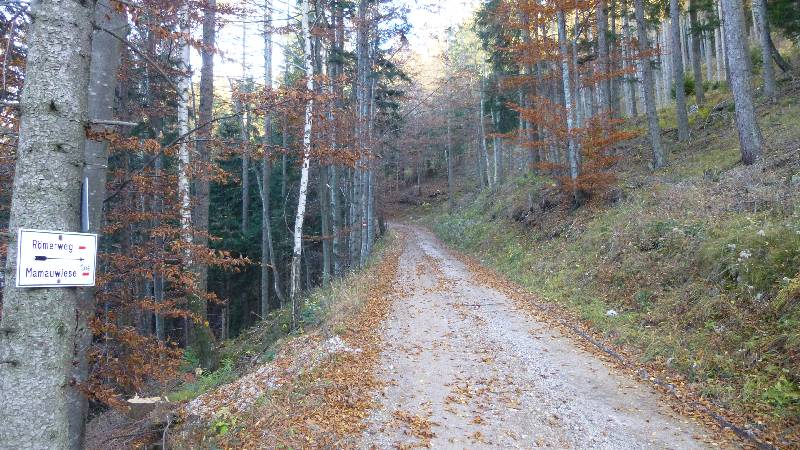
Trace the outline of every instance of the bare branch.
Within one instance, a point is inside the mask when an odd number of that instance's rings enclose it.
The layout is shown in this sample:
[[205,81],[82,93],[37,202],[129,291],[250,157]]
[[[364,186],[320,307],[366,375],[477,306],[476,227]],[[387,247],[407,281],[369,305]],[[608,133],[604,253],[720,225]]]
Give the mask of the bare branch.
[[125,121],[113,120],[96,119],[94,120],[90,120],[91,124],[101,125],[118,126],[127,126],[134,127],[138,125],[138,123]]

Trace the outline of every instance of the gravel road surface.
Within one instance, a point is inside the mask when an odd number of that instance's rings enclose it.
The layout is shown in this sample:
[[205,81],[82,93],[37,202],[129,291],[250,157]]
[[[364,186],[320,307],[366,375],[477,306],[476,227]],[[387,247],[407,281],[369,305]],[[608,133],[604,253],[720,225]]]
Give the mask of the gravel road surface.
[[595,356],[575,345],[573,340],[515,308],[510,297],[479,283],[467,267],[425,230],[405,225],[395,225],[406,239],[398,277],[402,295],[395,301],[387,324],[380,376],[387,385],[378,395],[380,406],[372,412],[362,439],[362,448],[411,448],[429,446],[436,449],[513,448],[636,449],[643,448],[676,449],[709,448],[708,432],[695,422],[672,411],[653,389],[606,365]]

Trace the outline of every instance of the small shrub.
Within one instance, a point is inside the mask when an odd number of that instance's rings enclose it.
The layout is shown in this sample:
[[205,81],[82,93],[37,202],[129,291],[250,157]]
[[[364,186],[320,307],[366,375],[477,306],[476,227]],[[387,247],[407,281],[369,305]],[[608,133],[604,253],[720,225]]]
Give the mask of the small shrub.
[[641,310],[649,310],[652,306],[652,299],[654,295],[653,291],[645,290],[640,290],[635,294],[634,299],[636,303]]
[[223,408],[218,412],[216,413],[210,427],[213,435],[220,436],[224,436],[229,433],[232,429],[236,427],[238,420],[236,416],[229,412],[228,408]]
[[699,107],[697,114],[703,123],[707,120],[711,113],[711,108],[707,106],[701,106],[703,107]]
[[[706,83],[709,83],[710,90],[721,90],[727,88],[727,83],[723,80],[715,80],[711,81],[707,80]],[[704,86],[705,88],[705,83]]]
[[682,247],[681,243],[685,240],[686,236],[699,233],[696,229],[692,227],[686,228],[675,220],[670,219],[664,220],[656,220],[648,222],[642,227],[638,245],[639,250],[645,252],[653,250],[665,249],[677,249]]
[[786,408],[794,406],[800,406],[800,389],[795,383],[783,376],[781,376],[775,383],[764,391],[762,397],[771,404],[780,408]]
[[199,359],[193,347],[188,347],[184,350],[183,361],[181,366],[181,370],[185,372],[192,371],[200,365]]
[[227,358],[222,360],[219,369],[212,372],[202,373],[194,382],[184,385],[181,390],[167,396],[172,401],[182,401],[192,399],[219,386],[233,381],[237,376],[234,366],[233,360]]
[[[693,76],[685,72],[684,77],[684,88],[686,96],[694,95],[695,91],[695,82]],[[671,89],[671,98],[674,99],[676,98],[676,91],[674,83]]]

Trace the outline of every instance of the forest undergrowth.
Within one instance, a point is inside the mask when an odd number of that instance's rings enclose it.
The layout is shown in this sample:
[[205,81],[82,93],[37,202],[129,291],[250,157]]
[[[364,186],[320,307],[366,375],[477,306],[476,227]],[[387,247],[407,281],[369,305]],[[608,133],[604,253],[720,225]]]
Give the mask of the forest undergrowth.
[[[290,333],[291,316],[288,307],[271,313],[258,324],[236,338],[222,342],[217,350],[220,357],[219,368],[213,372],[193,373],[191,355],[187,356],[185,382],[166,395],[170,403],[155,410],[144,420],[116,418],[103,420],[110,433],[102,433],[103,422],[90,427],[89,448],[107,448],[111,445],[165,444],[170,448],[310,448],[347,446],[360,430],[372,403],[372,396],[378,382],[373,375],[380,348],[380,324],[386,316],[392,297],[400,249],[400,236],[390,233],[378,243],[366,268],[313,291],[301,302],[299,330]],[[158,416],[167,410],[166,419]],[[136,436],[137,442],[131,441],[130,435]],[[118,417],[123,413],[110,412]]]

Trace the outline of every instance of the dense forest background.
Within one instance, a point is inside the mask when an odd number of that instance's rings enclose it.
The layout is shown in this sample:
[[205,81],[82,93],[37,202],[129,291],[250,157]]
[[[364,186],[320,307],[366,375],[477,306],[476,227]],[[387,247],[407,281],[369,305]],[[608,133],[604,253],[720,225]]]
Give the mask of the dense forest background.
[[[644,352],[696,380],[710,380],[707,394],[733,407],[751,396],[764,420],[796,426],[800,394],[796,276],[800,259],[796,118],[800,5],[790,0],[611,0],[573,1],[491,0],[478,3],[474,17],[431,38],[424,53],[409,44],[408,4],[391,0],[260,2],[102,0],[66,6],[56,1],[0,3],[3,42],[0,102],[0,256],[3,260],[0,378],[34,386],[41,366],[20,364],[19,355],[39,351],[18,330],[57,341],[55,329],[39,320],[43,306],[72,338],[41,357],[47,367],[75,361],[49,380],[67,379],[72,391],[64,401],[71,439],[82,440],[84,418],[133,396],[172,390],[189,374],[220,369],[223,343],[269,321],[281,334],[298,333],[318,320],[303,298],[368,265],[375,244],[391,218],[421,216],[444,238],[487,257],[522,279],[533,266],[549,270],[551,279],[525,279],[539,289],[586,300],[564,279],[602,281],[609,301],[580,313],[616,338],[634,345],[653,329],[671,336]],[[17,227],[78,230],[100,234],[99,276],[96,288],[28,291],[14,287]],[[220,29],[242,26],[242,74],[215,73]],[[583,255],[547,248],[562,260],[525,260],[533,244],[546,246],[580,231]],[[263,46],[264,79],[256,79],[247,71],[249,41]],[[708,314],[679,328],[658,328],[699,303]],[[602,328],[606,311],[629,313],[630,329]],[[687,266],[671,265],[682,255],[704,279],[690,286]],[[633,260],[623,256],[628,243],[651,256]],[[603,216],[603,231],[593,235],[589,224]],[[564,273],[565,264],[591,267],[578,273]],[[512,265],[492,249],[516,255]],[[710,341],[728,356],[712,355]],[[742,383],[729,381],[743,372],[749,376]],[[695,299],[695,289],[716,293]],[[668,211],[676,217],[644,219]],[[59,123],[45,134],[38,125]],[[735,230],[754,229],[746,239]],[[635,232],[619,226],[641,224]],[[676,218],[679,210],[698,213]]]

